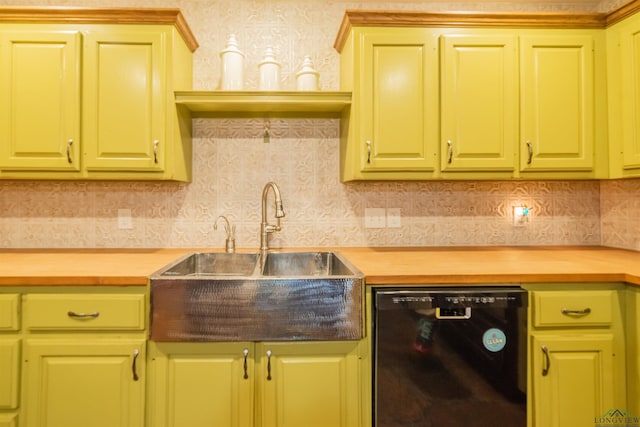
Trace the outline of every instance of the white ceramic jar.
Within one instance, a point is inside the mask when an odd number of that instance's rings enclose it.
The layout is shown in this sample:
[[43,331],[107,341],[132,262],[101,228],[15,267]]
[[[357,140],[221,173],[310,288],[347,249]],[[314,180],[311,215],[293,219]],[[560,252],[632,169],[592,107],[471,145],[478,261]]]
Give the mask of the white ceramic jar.
[[275,58],[273,49],[269,47],[265,51],[263,60],[258,64],[259,70],[259,89],[265,91],[276,91],[280,89],[280,71],[281,65]]
[[220,86],[222,90],[242,90],[244,87],[244,53],[239,50],[235,36],[232,33],[227,40],[226,48],[220,52],[222,68],[221,73],[221,82]]
[[315,69],[310,56],[305,56],[302,66],[299,72],[296,74],[297,90],[302,91],[314,91],[319,89],[319,73]]

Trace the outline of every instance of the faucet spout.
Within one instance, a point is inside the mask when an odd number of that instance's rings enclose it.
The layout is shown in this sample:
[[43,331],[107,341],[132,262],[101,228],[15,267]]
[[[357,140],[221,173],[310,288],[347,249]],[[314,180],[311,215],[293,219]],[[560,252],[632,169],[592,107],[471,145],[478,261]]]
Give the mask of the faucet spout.
[[[269,250],[268,239],[268,234],[277,231],[281,231],[280,218],[284,217],[285,213],[283,207],[281,195],[279,188],[274,182],[268,182],[263,189],[262,196],[262,201],[260,245],[260,249],[263,253]],[[267,203],[270,190],[274,193],[275,211],[276,224],[274,225],[268,223],[267,216]]]

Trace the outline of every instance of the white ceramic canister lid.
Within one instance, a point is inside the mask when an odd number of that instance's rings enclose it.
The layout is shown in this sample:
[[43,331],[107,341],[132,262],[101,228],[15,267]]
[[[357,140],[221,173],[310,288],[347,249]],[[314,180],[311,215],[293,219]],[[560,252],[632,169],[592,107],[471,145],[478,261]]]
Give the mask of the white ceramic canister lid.
[[259,90],[280,90],[280,71],[281,65],[275,58],[274,52],[272,47],[266,48],[263,60],[258,64],[259,70]]
[[222,66],[221,83],[221,88],[224,90],[242,90],[244,83],[244,53],[239,50],[234,33],[228,37],[226,48],[220,52]]
[[310,56],[305,56],[302,66],[300,70],[296,75],[297,83],[297,90],[318,90],[319,87],[318,84],[319,73],[315,69],[312,61]]

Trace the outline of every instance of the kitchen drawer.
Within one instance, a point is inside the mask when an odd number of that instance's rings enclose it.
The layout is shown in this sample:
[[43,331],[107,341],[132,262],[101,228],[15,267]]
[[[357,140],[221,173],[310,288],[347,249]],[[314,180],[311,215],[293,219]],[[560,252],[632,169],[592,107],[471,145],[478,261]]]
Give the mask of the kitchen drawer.
[[534,327],[565,326],[606,326],[611,325],[614,316],[615,290],[595,290],[593,291],[541,291],[533,292],[533,304],[534,308],[533,321]]
[[31,330],[143,330],[145,326],[145,299],[143,294],[128,294],[124,295],[106,294],[32,294],[24,296],[24,320],[26,329]]
[[0,331],[15,331],[19,330],[19,308],[20,298],[19,294],[0,294]]

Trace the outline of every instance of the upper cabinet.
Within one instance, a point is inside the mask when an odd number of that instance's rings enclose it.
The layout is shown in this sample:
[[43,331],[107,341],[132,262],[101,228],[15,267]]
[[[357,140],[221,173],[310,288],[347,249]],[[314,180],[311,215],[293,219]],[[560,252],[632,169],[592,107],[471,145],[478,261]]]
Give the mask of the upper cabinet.
[[640,73],[640,14],[636,14],[607,29],[608,80],[609,96],[609,134],[610,156],[610,174],[612,178],[629,177],[640,177],[640,81],[638,77]]
[[401,31],[391,28],[359,29],[353,31],[341,58],[343,90],[352,90],[352,107],[344,116],[343,127],[349,127],[342,133],[348,135],[348,142],[342,142],[342,179],[346,181],[354,179],[400,179],[407,178],[416,173],[430,176],[436,168],[437,155],[438,62],[437,41],[428,30],[417,28],[405,29]]
[[[45,9],[27,9],[1,8],[0,13],[0,80],[0,90],[5,94],[0,101],[0,177],[15,179],[90,179],[167,180],[189,181],[191,177],[191,128],[188,111],[175,106],[174,91],[192,89],[192,52],[197,46],[178,10],[157,10],[118,9],[110,10],[69,9],[66,14],[48,15]],[[38,23],[23,23],[26,15]]]
[[[348,11],[335,45],[341,55],[341,83],[344,89],[353,91],[352,107],[345,121],[341,145],[342,180],[503,179],[603,178],[607,176],[605,39],[604,30],[566,28],[568,23],[548,23],[549,28],[527,28],[533,26],[544,27],[544,16],[535,24],[526,19],[507,22],[477,17],[461,26],[458,16],[418,13],[358,12]],[[586,21],[585,26],[602,24]]]
[[513,142],[518,140],[518,83],[517,38],[510,34],[445,34],[440,37],[441,109],[440,167],[443,172],[484,171],[504,171],[510,175],[517,169],[517,147]]
[[520,40],[521,60],[521,132],[520,163],[522,171],[593,171],[596,131],[595,90],[602,87],[604,74],[599,75],[596,82],[595,64],[595,43],[598,36],[590,32],[572,33],[566,32],[549,35],[522,36]]

